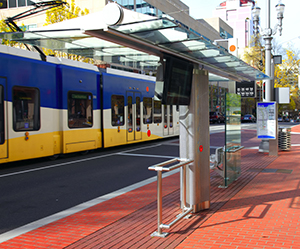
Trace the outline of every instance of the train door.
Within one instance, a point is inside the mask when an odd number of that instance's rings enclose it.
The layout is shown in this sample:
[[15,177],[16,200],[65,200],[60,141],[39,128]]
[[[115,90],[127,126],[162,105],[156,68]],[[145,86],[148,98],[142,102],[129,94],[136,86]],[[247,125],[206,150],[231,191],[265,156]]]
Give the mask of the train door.
[[165,136],[169,135],[173,135],[174,134],[173,119],[173,106],[165,105],[164,106],[164,131],[163,135]]
[[127,141],[130,141],[141,140],[142,136],[141,131],[141,107],[140,109],[141,101],[141,94],[140,92],[136,92],[128,91],[126,95],[127,99]]
[[6,88],[6,78],[0,77],[0,159],[5,158],[7,158],[8,154],[7,126],[6,106],[5,102],[6,96],[5,92]]

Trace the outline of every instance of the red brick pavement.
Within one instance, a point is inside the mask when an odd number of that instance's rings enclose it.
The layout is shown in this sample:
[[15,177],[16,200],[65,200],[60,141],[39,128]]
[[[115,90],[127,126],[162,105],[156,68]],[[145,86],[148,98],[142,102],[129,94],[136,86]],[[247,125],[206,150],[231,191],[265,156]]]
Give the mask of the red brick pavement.
[[[169,230],[169,235],[165,238],[151,238],[150,234],[157,229],[156,212],[156,183],[150,184],[89,208],[85,210],[22,235],[0,244],[0,248],[177,248],[298,248],[300,244],[300,235],[298,231],[300,212],[300,159],[300,147],[292,147],[291,151],[280,152],[278,157],[271,157],[255,150],[242,150],[242,173],[238,180],[225,189],[219,188],[222,180],[215,172],[211,172],[211,209],[193,215],[190,219],[181,221]],[[163,180],[163,221],[166,225],[180,212],[179,203],[179,178],[177,173]],[[274,169],[292,170],[291,174],[283,170],[273,173]],[[297,132],[297,126],[291,130]],[[261,172],[265,169],[270,171]]]
[[[291,132],[300,132],[300,125],[295,125],[297,126],[293,126],[291,130],[293,131]],[[300,142],[300,141],[299,140],[299,142]]]
[[[300,248],[300,232],[298,229],[300,221],[300,147],[292,147],[291,151],[279,153],[279,157],[268,166],[269,172],[259,174],[247,185],[232,198],[220,209],[195,231],[184,240],[177,248],[261,248]],[[272,172],[272,169],[279,169],[283,171]],[[287,170],[293,170],[287,174]]]

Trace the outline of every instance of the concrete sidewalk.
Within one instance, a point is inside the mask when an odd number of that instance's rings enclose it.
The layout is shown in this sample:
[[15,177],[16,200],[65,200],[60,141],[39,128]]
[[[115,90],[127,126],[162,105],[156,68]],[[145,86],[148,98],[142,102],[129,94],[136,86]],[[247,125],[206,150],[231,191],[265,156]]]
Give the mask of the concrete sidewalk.
[[[165,238],[153,238],[149,235],[157,229],[156,182],[147,185],[106,201],[94,206],[1,243],[0,248],[300,248],[300,231],[298,231],[300,212],[300,146],[292,146],[292,150],[280,152],[278,157],[269,156],[256,150],[246,149],[242,150],[242,172],[238,180],[225,189],[219,187],[222,180],[215,172],[211,172],[211,209],[193,215],[190,219],[184,219],[168,230],[163,230],[170,234]],[[168,224],[180,213],[179,190],[179,173],[173,175],[163,179],[163,223]],[[292,139],[300,144],[300,135],[293,134]],[[293,128],[292,132],[300,132],[300,125]]]

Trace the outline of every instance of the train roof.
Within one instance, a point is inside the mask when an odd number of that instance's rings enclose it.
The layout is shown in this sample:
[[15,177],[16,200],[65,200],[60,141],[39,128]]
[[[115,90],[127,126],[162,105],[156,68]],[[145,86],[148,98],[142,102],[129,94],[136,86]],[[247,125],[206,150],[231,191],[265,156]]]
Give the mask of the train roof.
[[[97,67],[95,65],[78,61],[76,61],[64,58],[55,57],[51,56],[47,56],[45,60],[49,63],[57,64],[80,68],[95,71],[99,71]],[[18,48],[10,47],[4,45],[0,45],[0,53],[7,54],[15,56],[22,57],[35,60],[42,61],[42,60],[39,53],[22,49]]]

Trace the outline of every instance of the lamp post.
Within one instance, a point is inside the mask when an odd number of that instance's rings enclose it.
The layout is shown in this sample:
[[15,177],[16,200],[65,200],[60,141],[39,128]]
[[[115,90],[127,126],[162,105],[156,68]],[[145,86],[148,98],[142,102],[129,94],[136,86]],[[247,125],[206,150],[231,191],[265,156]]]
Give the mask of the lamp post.
[[265,29],[261,29],[259,25],[259,23],[260,7],[254,6],[252,9],[252,13],[254,25],[254,34],[257,35],[260,31],[265,41],[265,74],[271,78],[267,80],[266,79],[265,97],[264,101],[270,101],[274,100],[272,96],[273,96],[272,92],[274,87],[271,83],[273,78],[274,78],[274,75],[271,75],[271,59],[272,41],[273,37],[272,36],[276,34],[278,29],[280,37],[282,33],[282,22],[285,5],[281,3],[281,0],[279,0],[277,5],[275,7],[277,12],[277,16],[278,22],[274,28],[275,29],[270,29],[270,0],[267,0],[267,26]]
[[[272,68],[274,69],[274,65],[271,60],[272,41],[273,37],[276,33],[278,29],[280,37],[282,33],[282,22],[285,5],[279,0],[277,5],[274,7],[276,7],[278,23],[276,25],[273,30],[270,27],[270,0],[266,0],[267,4],[267,28],[263,29],[259,26],[259,22],[260,8],[255,6],[252,9],[252,13],[254,25],[254,35],[257,35],[260,31],[265,41],[265,74],[271,78],[266,80],[265,81],[265,92],[263,101],[265,102],[274,101],[274,71]],[[259,152],[269,152],[269,155],[273,155],[278,156],[278,139],[277,135],[275,140],[262,140],[262,141],[259,147]],[[277,115],[277,111],[276,109],[275,122],[275,128],[277,131],[278,124]]]

